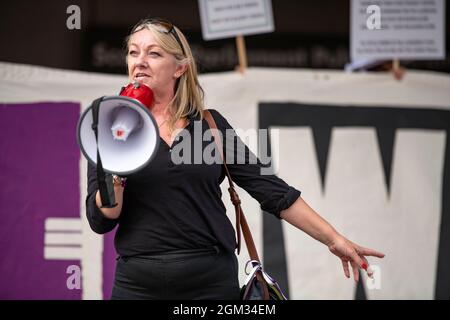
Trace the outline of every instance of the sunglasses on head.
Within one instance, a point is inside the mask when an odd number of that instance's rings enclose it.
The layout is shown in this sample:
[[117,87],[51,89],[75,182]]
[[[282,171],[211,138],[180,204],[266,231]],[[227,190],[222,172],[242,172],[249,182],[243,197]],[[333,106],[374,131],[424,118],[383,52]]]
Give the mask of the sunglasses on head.
[[163,27],[165,31],[160,30],[161,32],[165,32],[167,34],[172,34],[175,39],[179,45],[181,49],[184,56],[186,56],[186,54],[182,43],[176,31],[174,26],[170,21],[160,18],[148,18],[140,21],[137,25],[132,31],[131,33],[134,33],[141,30],[144,26],[145,24],[149,24],[156,25]]

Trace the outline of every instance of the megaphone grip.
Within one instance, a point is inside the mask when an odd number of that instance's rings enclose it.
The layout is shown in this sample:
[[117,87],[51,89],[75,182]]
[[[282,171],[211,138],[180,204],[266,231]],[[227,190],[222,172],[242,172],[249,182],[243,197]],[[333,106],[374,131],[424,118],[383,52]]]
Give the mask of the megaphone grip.
[[117,206],[118,205],[115,201],[115,195],[113,181],[113,176],[110,174],[106,174],[103,181],[98,181],[101,200],[102,206],[101,208],[112,208]]

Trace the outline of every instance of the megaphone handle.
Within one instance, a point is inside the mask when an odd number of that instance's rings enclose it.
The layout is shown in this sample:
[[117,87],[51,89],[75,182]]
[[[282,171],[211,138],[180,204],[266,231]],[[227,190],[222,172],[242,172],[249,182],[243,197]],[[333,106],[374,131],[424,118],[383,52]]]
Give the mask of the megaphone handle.
[[93,101],[92,108],[93,121],[92,126],[93,132],[94,130],[97,146],[97,177],[100,194],[102,206],[102,208],[112,208],[117,206],[117,203],[115,201],[115,196],[112,178],[111,174],[106,175],[103,169],[98,147],[98,119],[100,103],[104,97],[101,97]]
[[100,196],[102,205],[101,208],[113,208],[117,206],[118,205],[115,201],[115,194],[113,182],[113,176],[110,174],[103,174],[104,181],[100,181],[98,174],[97,177],[99,186]]

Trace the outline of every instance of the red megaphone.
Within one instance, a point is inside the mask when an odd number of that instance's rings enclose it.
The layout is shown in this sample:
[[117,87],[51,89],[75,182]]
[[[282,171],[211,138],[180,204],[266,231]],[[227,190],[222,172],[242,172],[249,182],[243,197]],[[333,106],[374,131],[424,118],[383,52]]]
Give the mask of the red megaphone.
[[138,82],[133,82],[122,88],[120,95],[138,100],[140,102],[150,110],[153,105],[154,97],[154,95],[152,89],[148,86],[144,84],[142,84]]

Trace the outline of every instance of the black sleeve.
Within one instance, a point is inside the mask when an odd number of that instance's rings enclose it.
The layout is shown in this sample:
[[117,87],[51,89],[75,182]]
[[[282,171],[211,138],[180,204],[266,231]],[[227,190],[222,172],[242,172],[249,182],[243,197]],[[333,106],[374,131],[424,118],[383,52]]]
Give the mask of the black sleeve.
[[89,163],[88,164],[88,194],[86,198],[86,212],[88,221],[90,226],[93,231],[99,234],[103,234],[108,232],[114,229],[120,219],[111,219],[106,217],[100,210],[97,206],[95,198],[98,188],[97,175],[97,171],[95,166]]
[[255,156],[237,135],[233,128],[223,116],[217,111],[213,109],[209,109],[216,122],[218,128],[221,132],[223,137],[223,142],[224,154],[231,177],[236,184],[245,190],[255,199],[260,203],[261,209],[274,215],[280,219],[280,212],[285,209],[289,208],[299,197],[301,192],[288,184],[274,174],[266,174],[269,169],[261,170],[264,168],[269,168],[271,164],[262,164],[260,160]]

